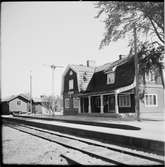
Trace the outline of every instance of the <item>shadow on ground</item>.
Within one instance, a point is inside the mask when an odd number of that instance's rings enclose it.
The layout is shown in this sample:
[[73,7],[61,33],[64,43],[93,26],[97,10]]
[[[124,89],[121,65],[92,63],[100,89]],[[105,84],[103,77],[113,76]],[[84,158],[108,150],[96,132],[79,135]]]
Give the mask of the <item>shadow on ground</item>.
[[[98,122],[83,120],[75,120],[71,119],[73,120],[65,119],[50,118],[48,117],[40,117],[26,116],[26,118],[47,120],[50,121],[48,120],[53,121],[64,122],[68,123],[81,124],[85,125],[98,126],[112,128],[120,129],[131,130],[140,130],[141,128],[134,126],[124,124],[110,123],[102,122]],[[15,116],[18,117],[23,117],[25,118],[24,116]]]

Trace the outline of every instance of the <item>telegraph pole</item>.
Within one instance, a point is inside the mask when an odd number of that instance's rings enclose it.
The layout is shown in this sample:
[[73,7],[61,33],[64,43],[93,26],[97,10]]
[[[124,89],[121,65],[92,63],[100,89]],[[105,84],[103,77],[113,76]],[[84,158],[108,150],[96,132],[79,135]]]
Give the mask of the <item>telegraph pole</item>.
[[32,79],[31,70],[30,73],[30,111],[32,114]]
[[52,86],[51,84],[52,88],[52,106],[53,114],[54,116],[55,108],[55,98],[54,85],[54,73],[56,66],[52,65],[49,67],[51,67],[52,73]]
[[139,64],[137,52],[137,38],[136,29],[136,25],[134,22],[134,56],[135,72],[135,79],[136,83],[135,90],[135,111],[137,115],[137,121],[140,121],[140,117],[139,104]]

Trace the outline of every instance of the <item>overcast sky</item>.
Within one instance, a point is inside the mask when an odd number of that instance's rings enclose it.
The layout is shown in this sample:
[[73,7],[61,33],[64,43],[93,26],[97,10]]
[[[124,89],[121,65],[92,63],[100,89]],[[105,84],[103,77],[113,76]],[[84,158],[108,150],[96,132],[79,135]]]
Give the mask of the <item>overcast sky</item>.
[[98,9],[94,8],[94,2],[48,2],[44,2],[3,2],[1,12],[1,31],[2,55],[1,59],[2,65],[2,83],[2,98],[7,96],[14,95],[21,93],[28,93],[29,91],[30,70],[32,70],[32,93],[33,97],[38,97],[41,95],[51,95],[51,68],[42,65],[45,64],[51,65],[51,64],[64,66],[65,68],[61,69],[60,68],[55,70],[55,94],[60,96],[62,75],[67,65],[70,64],[84,64],[85,66],[87,60],[95,60],[97,66],[100,65],[117,60],[119,54],[128,54],[129,50],[127,46],[127,41],[125,40],[118,41],[101,50],[98,49],[100,42],[103,37],[104,29],[104,24],[98,19],[93,18],[97,13]]

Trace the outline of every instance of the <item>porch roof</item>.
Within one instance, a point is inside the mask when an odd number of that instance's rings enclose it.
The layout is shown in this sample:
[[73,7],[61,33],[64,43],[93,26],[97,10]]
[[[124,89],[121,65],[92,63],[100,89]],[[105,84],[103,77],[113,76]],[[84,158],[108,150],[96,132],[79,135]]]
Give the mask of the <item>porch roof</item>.
[[[91,92],[82,93],[78,94],[79,97],[86,96],[93,96],[104,95],[115,94],[117,90],[113,90],[111,91],[105,91]],[[117,93],[120,94],[134,94],[134,87],[129,88],[131,89],[126,90],[126,88],[124,91]]]

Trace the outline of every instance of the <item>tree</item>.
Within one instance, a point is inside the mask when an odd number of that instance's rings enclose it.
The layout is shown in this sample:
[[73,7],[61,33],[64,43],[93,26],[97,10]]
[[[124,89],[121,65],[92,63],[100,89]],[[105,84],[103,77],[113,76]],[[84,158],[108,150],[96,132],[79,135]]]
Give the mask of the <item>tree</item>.
[[[134,2],[104,1],[100,1],[95,4],[99,11],[96,18],[99,18],[103,17],[105,25],[105,31],[103,39],[102,39],[99,47],[101,50],[104,46],[108,46],[112,41],[116,41],[122,38],[129,37],[129,46],[131,46],[130,55],[133,55],[132,51],[134,47],[133,48],[134,43],[133,32],[134,26],[136,26],[136,32],[138,37],[137,42],[137,54],[139,61],[139,65],[140,69],[139,73],[143,78],[143,82],[145,87],[145,80],[144,77],[146,72],[153,69],[157,69],[161,72],[162,82],[163,80],[162,68],[165,66],[160,62],[164,57],[163,53],[164,49],[164,2]],[[140,98],[142,99],[145,92],[145,88],[141,92]]]
[[61,109],[61,103],[62,99],[58,96],[54,97],[54,98],[51,96],[44,96],[42,99],[42,105],[46,107],[48,110],[53,112],[53,101],[54,99],[54,103],[55,107],[54,105],[55,109],[54,107],[55,111],[60,111]]
[[[102,40],[100,44],[100,49],[105,46],[109,45],[111,41],[116,41],[119,39],[123,38],[131,33],[132,33],[133,27],[135,22],[137,30],[138,37],[140,34],[144,39],[144,35],[151,37],[157,37],[157,40],[156,38],[151,42],[156,42],[160,45],[164,45],[164,3],[162,2],[134,2],[108,1],[100,1],[95,4],[99,11],[96,17],[97,18],[101,18],[99,17],[103,16],[105,25],[105,29],[106,31]],[[131,47],[133,43],[133,39],[132,36],[134,35],[130,35],[129,44]],[[138,43],[140,44],[142,41],[139,40]]]

